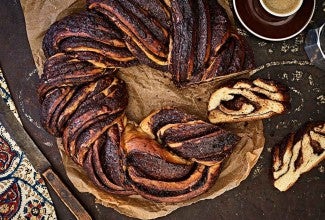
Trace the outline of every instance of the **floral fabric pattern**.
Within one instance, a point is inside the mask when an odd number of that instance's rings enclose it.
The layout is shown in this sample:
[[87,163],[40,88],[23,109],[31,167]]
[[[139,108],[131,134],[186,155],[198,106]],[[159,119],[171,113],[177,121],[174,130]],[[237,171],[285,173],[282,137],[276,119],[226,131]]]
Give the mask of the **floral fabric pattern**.
[[[6,131],[0,121],[0,219],[16,219],[41,220],[56,219],[54,207],[44,181],[38,172],[33,167],[24,153]],[[18,117],[7,86],[1,71],[0,69],[0,98],[3,98],[10,108],[15,114]]]

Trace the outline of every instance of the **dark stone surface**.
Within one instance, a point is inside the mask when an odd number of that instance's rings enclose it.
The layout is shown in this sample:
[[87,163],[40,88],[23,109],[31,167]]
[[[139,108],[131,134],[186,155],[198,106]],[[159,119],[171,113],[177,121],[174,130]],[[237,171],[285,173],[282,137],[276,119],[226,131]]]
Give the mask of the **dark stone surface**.
[[[273,145],[278,142],[288,133],[295,130],[301,125],[310,120],[325,120],[325,72],[303,62],[293,65],[267,65],[252,77],[260,76],[280,81],[286,84],[291,88],[292,108],[286,115],[277,116],[268,120],[264,120],[266,144],[262,154],[258,162],[251,172],[248,178],[236,188],[212,200],[202,201],[187,207],[180,208],[162,219],[273,219],[279,218],[288,219],[325,219],[325,184],[324,161],[309,172],[303,175],[293,187],[283,194],[273,187],[269,176],[271,164],[271,150]],[[24,20],[19,2],[15,0],[3,0],[0,9],[0,64],[4,73],[25,128],[51,163],[54,169],[90,213],[94,219],[129,219],[112,209],[104,207],[95,203],[94,197],[86,193],[79,193],[72,185],[65,173],[54,139],[41,128],[39,121],[39,106],[36,93],[38,78],[27,39]],[[253,48],[258,66],[275,61],[306,61],[307,57],[303,49],[305,35],[309,29],[320,26],[325,20],[325,1],[317,1],[316,11],[313,20],[301,34],[290,40],[279,42],[269,42],[258,39],[244,30],[238,22],[239,31],[245,33]],[[56,209],[58,219],[72,219],[74,218],[50,189]]]

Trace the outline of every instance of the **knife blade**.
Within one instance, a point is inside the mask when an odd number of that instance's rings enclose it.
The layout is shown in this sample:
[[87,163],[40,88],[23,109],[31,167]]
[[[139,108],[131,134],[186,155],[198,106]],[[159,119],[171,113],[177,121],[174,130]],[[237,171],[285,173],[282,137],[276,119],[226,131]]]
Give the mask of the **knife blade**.
[[66,206],[77,219],[84,220],[92,219],[88,213],[75,197],[73,195],[61,180],[52,169],[50,163],[33,141],[28,134],[1,97],[0,98],[0,122],[13,139],[26,155],[29,160],[32,164],[35,169],[43,176],[45,180],[52,188]]

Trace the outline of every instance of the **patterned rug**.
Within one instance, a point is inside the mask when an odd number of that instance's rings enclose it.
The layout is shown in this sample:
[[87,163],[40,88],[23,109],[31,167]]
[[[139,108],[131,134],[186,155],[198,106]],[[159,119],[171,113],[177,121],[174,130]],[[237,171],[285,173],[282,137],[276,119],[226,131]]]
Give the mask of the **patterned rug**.
[[[44,181],[41,176],[33,167],[24,153],[6,131],[0,121],[0,220],[13,219],[41,220],[56,219],[54,207]],[[18,115],[11,97],[3,75],[0,68],[0,98],[3,98],[19,120]]]

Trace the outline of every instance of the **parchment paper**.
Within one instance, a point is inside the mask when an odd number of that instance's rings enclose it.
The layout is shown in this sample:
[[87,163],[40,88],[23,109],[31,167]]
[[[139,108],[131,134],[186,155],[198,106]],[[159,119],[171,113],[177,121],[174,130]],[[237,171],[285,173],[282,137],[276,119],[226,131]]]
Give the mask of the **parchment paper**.
[[[160,217],[165,215],[180,207],[185,206],[204,199],[212,199],[218,196],[224,192],[238,186],[240,182],[247,178],[251,169],[256,163],[263,149],[264,145],[263,125],[261,120],[253,122],[227,125],[227,129],[240,135],[242,138],[232,154],[224,164],[221,174],[215,185],[206,193],[198,197],[183,203],[172,204],[158,203],[149,201],[138,196],[115,196],[102,191],[95,187],[84,173],[82,169],[73,163],[72,160],[63,153],[62,158],[68,176],[73,184],[79,191],[93,194],[96,198],[96,202],[100,203],[105,206],[113,208],[119,212],[128,216],[144,219],[150,219]],[[129,95],[129,104],[127,110],[127,117],[132,120],[138,123],[153,110],[154,110],[166,105],[178,107],[198,116],[203,120],[207,120],[207,103],[211,94],[220,84],[223,80],[239,76],[249,76],[249,71],[233,74],[219,78],[210,82],[182,89],[175,87],[166,74],[143,65],[133,67],[121,69],[118,74],[120,78],[126,81]],[[37,1],[21,0],[21,3],[25,17],[27,34],[36,66],[40,74],[42,74],[42,66],[45,60],[41,46],[42,40],[45,32],[53,22],[60,19],[73,12],[81,10],[84,6],[85,2],[76,0],[41,0]],[[233,18],[227,0],[219,0],[222,6],[226,8],[229,15],[233,22]],[[58,138],[58,146],[62,148],[62,144]]]

